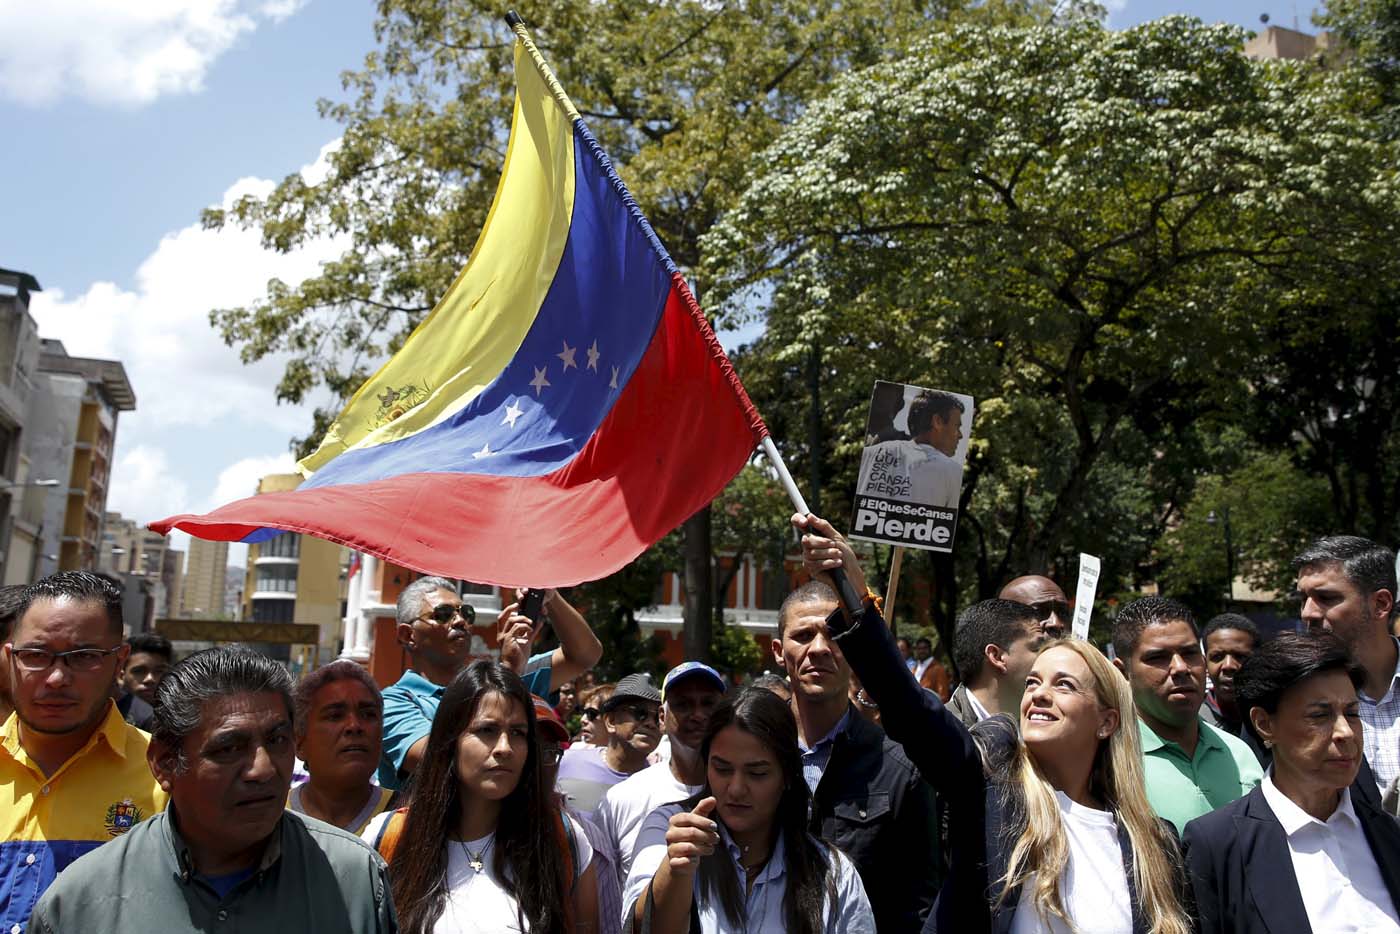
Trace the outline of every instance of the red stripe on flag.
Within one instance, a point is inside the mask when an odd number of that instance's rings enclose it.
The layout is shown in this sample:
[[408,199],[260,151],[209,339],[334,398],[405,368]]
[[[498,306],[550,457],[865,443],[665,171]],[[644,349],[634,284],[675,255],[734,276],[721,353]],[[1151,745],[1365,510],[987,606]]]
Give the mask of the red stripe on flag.
[[597,579],[619,569],[714,498],[745,463],[767,431],[734,375],[688,292],[674,285],[661,321],[646,354],[598,431],[568,465],[543,477],[519,478],[449,473],[415,473],[375,482],[262,495],[235,502],[202,516],[181,515],[150,524],[163,534],[176,527],[201,538],[239,541],[261,527],[280,528],[331,540],[426,573],[498,585],[566,586]]

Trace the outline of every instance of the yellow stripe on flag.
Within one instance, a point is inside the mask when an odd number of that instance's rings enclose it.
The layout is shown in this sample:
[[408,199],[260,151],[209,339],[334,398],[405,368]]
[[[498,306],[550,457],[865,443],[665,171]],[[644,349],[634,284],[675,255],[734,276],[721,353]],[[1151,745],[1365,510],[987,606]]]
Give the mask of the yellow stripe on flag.
[[318,449],[297,465],[306,477],[348,449],[370,447],[412,435],[457,413],[499,376],[522,344],[555,277],[569,234],[574,196],[574,144],[572,123],[518,41],[515,50],[517,93],[508,150],[496,196],[480,236],[465,267],[428,317],[415,329],[399,352],[358,390],[334,422]]

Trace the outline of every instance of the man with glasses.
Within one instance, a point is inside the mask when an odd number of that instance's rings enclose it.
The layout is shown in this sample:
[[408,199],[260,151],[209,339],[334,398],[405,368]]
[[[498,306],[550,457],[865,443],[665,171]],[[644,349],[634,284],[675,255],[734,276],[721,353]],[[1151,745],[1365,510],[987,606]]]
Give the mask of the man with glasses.
[[565,795],[568,806],[592,821],[604,795],[610,788],[647,767],[649,757],[661,739],[660,715],[661,695],[645,676],[633,673],[618,682],[613,694],[601,707],[602,726],[609,738],[606,747],[581,744],[570,747],[565,753],[559,769],[557,789]]
[[109,582],[87,572],[60,572],[28,586],[20,596],[9,641],[0,650],[0,661],[8,675],[15,708],[0,743],[0,931],[23,932],[38,898],[71,862],[166,807],[167,797],[147,767],[147,735],[123,721],[109,693],[129,651],[122,639],[121,593]]
[[[396,609],[398,640],[409,656],[410,664],[400,680],[384,690],[383,747],[378,776],[381,786],[395,789],[413,772],[426,747],[432,721],[446,687],[470,659],[471,627],[475,621],[475,610],[463,602],[451,580],[430,576],[414,580],[400,593]],[[555,591],[549,590],[543,603],[561,647],[531,657],[518,667],[529,692],[547,696],[553,685],[569,679],[597,663],[603,649],[582,616]],[[516,613],[518,603],[504,608],[497,622],[503,637],[515,641],[502,647],[502,663],[509,663],[513,656],[523,660],[532,641],[530,621]]]
[[1069,625],[1072,617],[1068,600],[1063,590],[1050,578],[1038,575],[1028,575],[1014,579],[1003,587],[997,598],[1030,606],[1038,612],[1040,632],[1049,639],[1061,638],[1070,634]]

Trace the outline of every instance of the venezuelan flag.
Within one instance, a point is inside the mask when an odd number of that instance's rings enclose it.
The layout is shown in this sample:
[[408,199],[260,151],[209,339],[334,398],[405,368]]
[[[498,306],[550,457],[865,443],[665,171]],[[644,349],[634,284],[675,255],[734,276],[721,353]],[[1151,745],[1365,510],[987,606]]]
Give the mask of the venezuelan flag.
[[496,197],[468,263],[441,301],[401,348],[351,399],[315,452],[298,465],[307,478],[296,490],[240,500],[203,515],[179,515],[150,524],[160,534],[177,528],[203,539],[258,542],[288,530],[328,539],[423,572],[504,585],[561,586],[596,579],[617,570],[709,502],[741,468],[767,432],[679,271],[521,25],[514,23],[517,90],[510,141]]

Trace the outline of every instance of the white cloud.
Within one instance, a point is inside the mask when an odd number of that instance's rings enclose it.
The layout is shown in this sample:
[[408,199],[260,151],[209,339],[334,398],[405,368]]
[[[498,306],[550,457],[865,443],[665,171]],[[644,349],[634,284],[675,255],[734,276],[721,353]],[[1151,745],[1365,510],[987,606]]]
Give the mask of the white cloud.
[[305,5],[303,0],[45,0],[0,0],[0,96],[33,106],[71,95],[102,104],[140,105],[165,94],[198,92],[212,63],[263,21],[280,22]]
[[206,506],[207,511],[237,500],[249,497],[256,493],[258,481],[265,475],[276,473],[289,473],[294,471],[295,462],[289,453],[244,458],[222,470]]
[[111,473],[111,488],[108,495],[107,508],[144,523],[189,508],[188,484],[171,467],[166,451],[150,445],[138,443],[118,456]]
[[[100,281],[71,299],[55,288],[32,296],[30,309],[43,337],[61,340],[69,354],[117,360],[123,363],[137,399],[136,411],[121,413],[107,508],[143,524],[178,513],[204,512],[254,493],[258,477],[294,468],[286,443],[311,425],[310,405],[276,405],[274,391],[285,357],[244,366],[235,350],[226,346],[207,320],[210,308],[240,306],[263,296],[269,279],[276,277],[293,287],[318,270],[321,261],[340,255],[347,245],[341,241],[316,241],[288,255],[262,250],[257,233],[233,229],[206,231],[196,224],[166,235],[137,269],[133,290]],[[226,207],[243,194],[267,194],[273,182],[245,177],[229,187],[221,201]],[[309,180],[324,176],[326,159],[338,142],[324,147],[315,162],[301,170]],[[172,534],[172,547],[186,549],[189,536]],[[246,548],[235,545],[229,558],[241,560]],[[232,464],[226,460],[230,446],[238,452]]]
[[[273,392],[286,358],[269,358],[245,367],[235,350],[226,346],[207,320],[210,309],[244,305],[264,296],[268,280],[276,277],[292,287],[319,271],[320,262],[341,255],[347,244],[339,240],[318,240],[286,255],[264,250],[257,232],[238,229],[206,230],[196,224],[165,236],[136,272],[134,291],[101,281],[70,300],[60,289],[34,294],[31,310],[44,337],[61,339],[70,354],[121,360],[137,397],[137,411],[123,416],[123,430],[131,423],[146,431],[213,424],[236,418],[282,431],[288,438],[309,425],[308,406],[277,405]],[[250,178],[233,183],[222,200],[225,207],[245,193],[266,194],[274,183]],[[324,148],[317,161],[303,170],[308,177],[318,174],[334,143]]]

